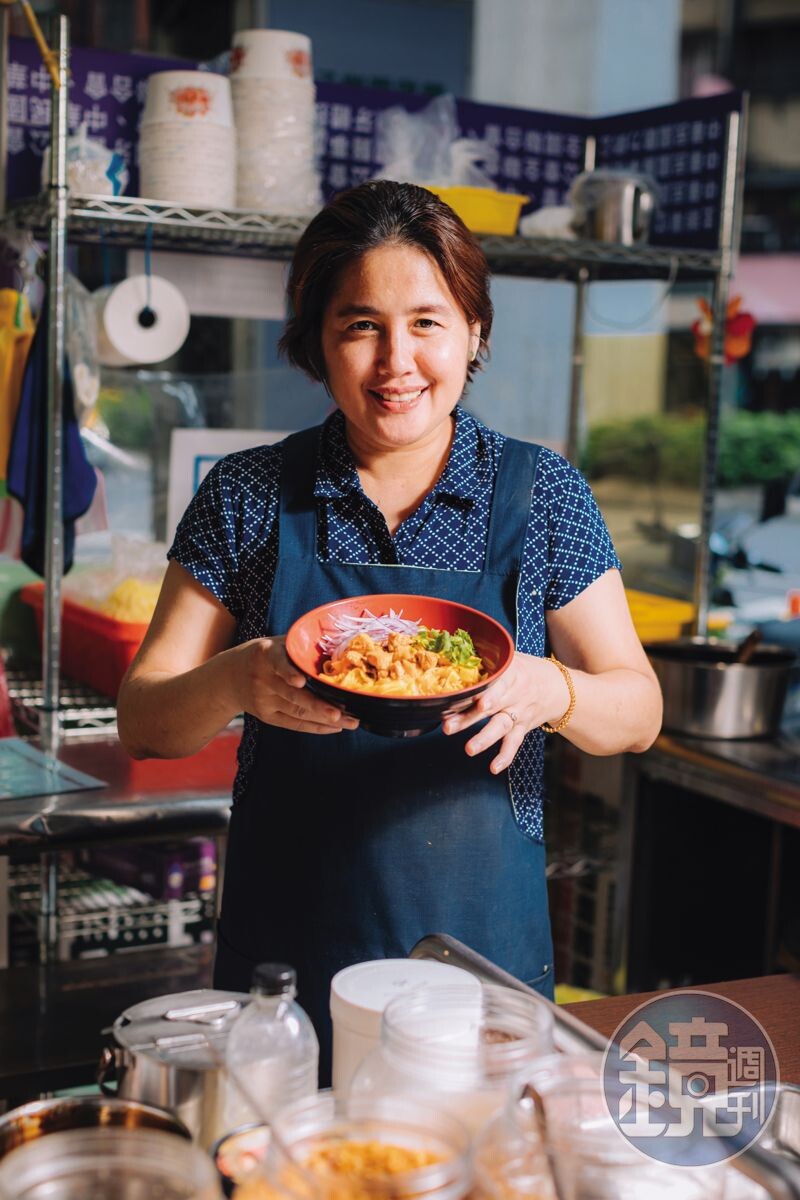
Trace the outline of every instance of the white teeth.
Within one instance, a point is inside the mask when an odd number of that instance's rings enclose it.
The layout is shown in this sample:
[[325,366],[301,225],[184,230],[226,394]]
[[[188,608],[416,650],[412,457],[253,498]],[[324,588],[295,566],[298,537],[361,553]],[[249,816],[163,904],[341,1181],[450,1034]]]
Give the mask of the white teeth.
[[420,395],[424,389],[419,389],[413,392],[395,393],[387,393],[376,391],[376,394],[384,400],[396,403],[409,403],[414,400]]

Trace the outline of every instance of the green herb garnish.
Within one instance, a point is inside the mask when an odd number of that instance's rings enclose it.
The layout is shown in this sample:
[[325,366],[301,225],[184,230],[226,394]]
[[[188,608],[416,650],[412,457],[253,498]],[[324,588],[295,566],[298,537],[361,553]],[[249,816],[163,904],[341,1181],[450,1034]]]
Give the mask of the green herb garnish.
[[470,668],[476,667],[481,669],[482,663],[476,653],[472,639],[468,632],[459,628],[452,634],[445,630],[439,630],[429,629],[423,626],[415,639],[424,649],[440,654],[453,664]]

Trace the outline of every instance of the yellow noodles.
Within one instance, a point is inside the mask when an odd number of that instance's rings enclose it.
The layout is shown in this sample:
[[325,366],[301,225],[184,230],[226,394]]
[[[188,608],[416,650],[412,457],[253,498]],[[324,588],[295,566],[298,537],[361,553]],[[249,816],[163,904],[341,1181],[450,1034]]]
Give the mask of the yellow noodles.
[[322,677],[328,682],[353,690],[372,692],[381,695],[426,696],[458,691],[477,683],[487,675],[482,663],[467,666],[451,662],[445,655],[426,649],[410,634],[390,633],[385,648],[366,634],[360,633],[353,638],[338,658],[331,658],[323,663]]

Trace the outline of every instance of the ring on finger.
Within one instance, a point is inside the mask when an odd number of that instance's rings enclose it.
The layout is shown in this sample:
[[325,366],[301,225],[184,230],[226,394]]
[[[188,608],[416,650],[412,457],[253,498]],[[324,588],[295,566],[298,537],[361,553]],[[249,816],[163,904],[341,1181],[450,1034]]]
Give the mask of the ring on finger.
[[517,714],[512,710],[502,710],[506,716],[510,717],[512,728],[518,723],[519,718]]

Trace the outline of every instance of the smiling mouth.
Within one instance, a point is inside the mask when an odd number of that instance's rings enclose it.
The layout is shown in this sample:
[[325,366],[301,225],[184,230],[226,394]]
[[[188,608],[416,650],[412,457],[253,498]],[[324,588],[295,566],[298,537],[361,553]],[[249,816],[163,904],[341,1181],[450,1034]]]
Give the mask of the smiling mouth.
[[424,386],[426,387],[401,392],[391,391],[383,391],[375,389],[368,389],[371,395],[383,402],[395,404],[402,406],[411,404],[423,394],[427,390],[429,385]]

